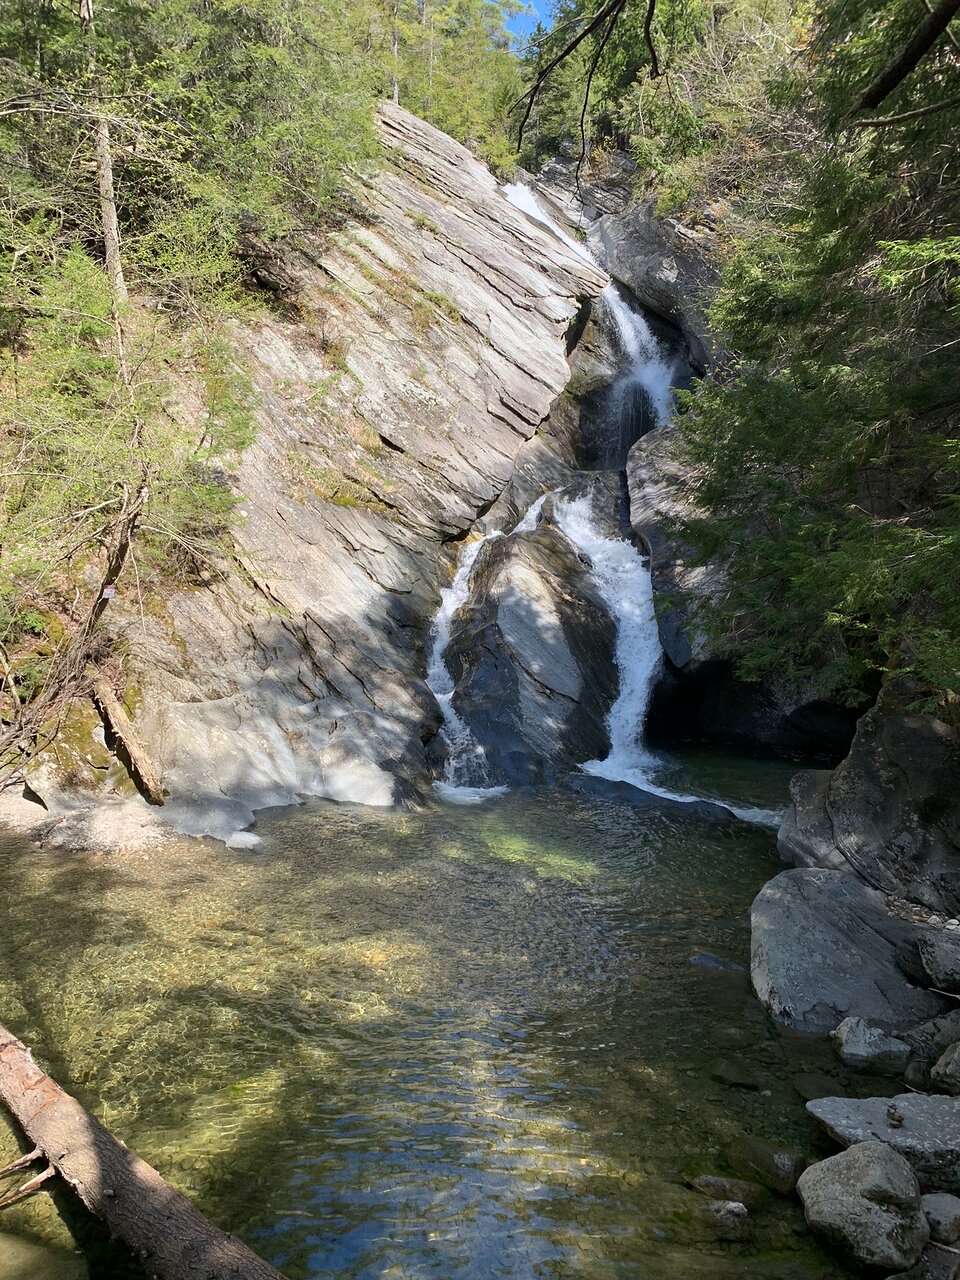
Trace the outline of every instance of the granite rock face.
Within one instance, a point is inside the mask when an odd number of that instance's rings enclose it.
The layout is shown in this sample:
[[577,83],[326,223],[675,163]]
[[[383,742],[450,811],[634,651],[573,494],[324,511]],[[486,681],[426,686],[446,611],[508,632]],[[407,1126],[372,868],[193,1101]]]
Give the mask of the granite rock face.
[[[953,916],[960,908],[960,739],[954,729],[936,719],[902,709],[906,698],[889,689],[878,705],[861,718],[849,755],[832,773],[816,771],[799,775],[792,785],[792,803],[780,831],[779,844],[783,856],[799,865],[851,870],[867,884]],[[931,940],[924,945],[939,975],[955,981],[960,970],[955,947]]]
[[844,1254],[858,1264],[872,1270],[901,1271],[916,1263],[929,1239],[930,1229],[922,1210],[919,1185],[910,1164],[892,1148],[880,1142],[867,1141],[808,1168],[799,1178],[798,1189],[809,1225],[841,1249]]
[[897,944],[913,935],[913,927],[887,913],[882,897],[849,873],[826,870],[797,869],[779,874],[760,891],[751,908],[752,942],[751,975],[756,993],[777,1021],[799,1030],[829,1034],[851,1015],[886,1028],[907,1027],[934,1017],[946,1009],[945,998],[912,985],[897,964]]
[[[258,399],[258,437],[228,481],[242,501],[235,557],[192,590],[176,592],[142,620],[115,609],[115,624],[133,643],[138,729],[170,792],[164,815],[182,831],[228,837],[251,824],[254,810],[312,795],[384,805],[418,794],[429,774],[425,745],[437,731],[438,709],[423,681],[425,636],[450,564],[447,544],[463,535],[505,489],[523,452],[569,379],[565,338],[586,301],[603,289],[606,276],[505,200],[494,177],[458,143],[389,103],[379,117],[386,162],[377,174],[354,183],[354,219],[330,237],[291,250],[283,272],[296,294],[297,312],[236,326],[233,339],[252,372]],[[202,406],[183,404],[181,412],[199,415]]]
[[812,680],[804,690],[780,687],[774,679],[750,684],[736,677],[731,664],[707,638],[697,620],[698,610],[723,590],[724,576],[720,564],[698,564],[678,533],[677,522],[700,514],[693,499],[696,477],[678,453],[679,428],[668,424],[642,437],[630,451],[627,466],[632,531],[649,552],[658,629],[667,661],[653,696],[650,713],[652,734],[668,743],[681,726],[685,734],[722,742],[768,746],[784,752],[805,751],[839,759],[848,747],[856,723],[852,713],[833,703]]

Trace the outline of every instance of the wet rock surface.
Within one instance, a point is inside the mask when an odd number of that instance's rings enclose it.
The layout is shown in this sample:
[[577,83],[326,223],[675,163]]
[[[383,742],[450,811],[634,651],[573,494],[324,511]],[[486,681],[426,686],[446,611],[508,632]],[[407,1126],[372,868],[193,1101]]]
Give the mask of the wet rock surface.
[[845,872],[797,869],[780,874],[767,884],[754,901],[751,911],[752,935],[751,975],[756,993],[778,1021],[799,1030],[830,1034],[848,1017],[860,1017],[885,1027],[910,1026],[946,1011],[945,998],[912,985],[897,964],[897,943],[912,936],[913,927],[888,913],[881,895]]
[[605,719],[617,691],[614,658],[615,626],[593,585],[584,558],[550,519],[548,503],[536,528],[491,541],[482,550],[472,573],[470,605],[458,614],[446,659],[456,682],[455,708],[483,749],[491,783],[531,784],[551,781],[570,772],[579,762],[604,755],[607,742]]
[[878,1141],[889,1144],[911,1164],[923,1190],[960,1192],[960,1101],[953,1098],[915,1093],[903,1093],[892,1099],[882,1098],[851,1099],[834,1097],[818,1099],[807,1104],[807,1109],[835,1140],[846,1146],[856,1143]]
[[908,1161],[882,1142],[864,1142],[807,1169],[800,1177],[797,1187],[809,1225],[832,1242],[857,1264],[872,1270],[902,1271],[917,1262],[931,1232],[921,1208],[919,1184]]
[[[800,865],[850,869],[873,886],[953,916],[960,907],[960,741],[955,731],[944,722],[900,708],[909,697],[909,690],[887,690],[879,705],[862,717],[848,757],[831,773],[801,774],[793,785],[791,805],[779,834],[782,855]],[[960,973],[960,946],[932,941],[926,944],[931,965],[948,981],[956,982]]]
[[842,1021],[833,1034],[833,1040],[841,1061],[846,1065],[861,1070],[867,1070],[880,1074],[900,1074],[906,1067],[911,1055],[910,1045],[861,1018],[849,1017]]

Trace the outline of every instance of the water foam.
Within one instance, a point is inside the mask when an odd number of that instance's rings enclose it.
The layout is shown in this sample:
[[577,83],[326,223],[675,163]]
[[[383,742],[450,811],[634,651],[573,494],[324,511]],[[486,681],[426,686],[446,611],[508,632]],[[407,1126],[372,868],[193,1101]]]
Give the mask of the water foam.
[[[619,675],[619,692],[607,718],[610,749],[605,759],[583,762],[580,767],[584,772],[610,781],[623,782],[659,797],[687,804],[704,801],[703,796],[675,792],[658,785],[654,778],[664,764],[644,743],[644,726],[654,683],[662,662],[662,649],[657,625],[649,564],[626,539],[606,537],[597,528],[589,495],[572,501],[558,501],[555,506],[556,519],[563,533],[590,559],[593,582],[616,625],[615,660]],[[781,815],[770,810],[735,806],[716,800],[741,820],[762,825],[778,826]]]

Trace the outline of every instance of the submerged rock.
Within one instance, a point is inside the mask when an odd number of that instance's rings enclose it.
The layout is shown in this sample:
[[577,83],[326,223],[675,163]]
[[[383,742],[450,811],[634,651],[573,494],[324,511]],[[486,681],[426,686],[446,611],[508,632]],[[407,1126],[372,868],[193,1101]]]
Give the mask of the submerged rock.
[[875,1140],[887,1143],[901,1153],[910,1164],[924,1189],[960,1192],[960,1099],[914,1093],[904,1093],[892,1098],[851,1099],[835,1097],[818,1099],[807,1104],[807,1109],[835,1140],[846,1146]]
[[723,1153],[726,1161],[735,1172],[780,1194],[789,1194],[793,1189],[804,1166],[803,1154],[795,1148],[780,1145],[752,1135],[742,1135],[728,1142]]
[[896,944],[911,933],[911,926],[887,913],[881,895],[863,885],[855,876],[837,871],[798,869],[780,873],[761,890],[751,908],[752,940],[751,973],[756,993],[778,1021],[800,1030],[829,1034],[847,1017],[856,1016],[887,1027],[909,1026],[944,1011],[945,999],[911,985],[896,963]]
[[770,1200],[770,1193],[764,1186],[748,1180],[716,1175],[702,1174],[692,1179],[690,1185],[702,1194],[714,1200],[740,1202],[749,1212],[763,1208]]
[[909,1162],[883,1142],[862,1142],[805,1170],[796,1184],[809,1226],[841,1249],[854,1262],[867,1268],[900,1271],[915,1264],[929,1238],[930,1230],[921,1208],[919,1185]]

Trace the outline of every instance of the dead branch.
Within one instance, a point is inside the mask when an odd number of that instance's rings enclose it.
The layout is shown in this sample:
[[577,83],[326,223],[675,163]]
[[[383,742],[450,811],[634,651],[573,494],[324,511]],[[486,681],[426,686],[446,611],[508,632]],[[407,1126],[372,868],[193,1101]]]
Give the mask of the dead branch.
[[51,1167],[19,1189],[17,1195],[59,1173],[90,1211],[103,1219],[114,1234],[145,1262],[148,1274],[164,1280],[283,1280],[282,1275],[235,1238],[210,1223],[182,1194],[164,1180],[157,1171],[132,1152],[38,1066],[26,1046],[0,1024],[0,1098]]

